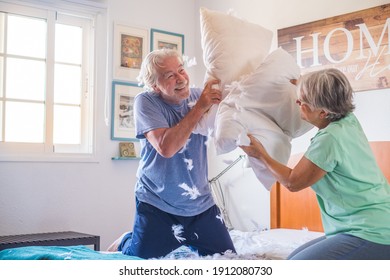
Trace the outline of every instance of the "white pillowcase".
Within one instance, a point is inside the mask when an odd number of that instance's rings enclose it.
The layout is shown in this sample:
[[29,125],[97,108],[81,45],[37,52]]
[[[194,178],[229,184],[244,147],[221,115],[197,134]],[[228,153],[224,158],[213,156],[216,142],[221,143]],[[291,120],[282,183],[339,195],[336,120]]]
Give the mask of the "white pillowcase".
[[[297,98],[295,85],[290,82],[291,79],[298,79],[300,75],[300,70],[293,57],[280,47],[267,56],[263,63],[252,73],[235,82],[229,87],[227,96],[220,104],[216,115],[215,142],[217,154],[222,154],[234,150],[238,145],[249,145],[248,133],[252,134],[260,141],[271,156],[280,162],[286,164],[290,156],[291,148],[291,140],[309,131],[313,126],[300,118],[300,109],[295,102]],[[262,162],[253,158],[247,158],[257,177],[268,190],[276,180]]]
[[[272,43],[273,33],[269,30],[259,25],[243,20],[233,15],[216,11],[212,11],[202,7],[200,11],[201,35],[201,41],[203,52],[203,58],[206,69],[205,82],[215,78],[221,80],[220,87],[225,98],[226,94],[224,87],[234,81],[239,80],[241,76],[251,73],[257,68],[268,54]],[[193,133],[199,133],[205,135],[209,135],[210,131],[214,129],[214,122],[218,106],[214,105],[202,119]]]
[[200,8],[201,38],[204,62],[207,70],[206,74],[205,81],[215,78],[220,79],[222,87],[238,79],[243,75],[251,72],[258,67],[270,51],[273,34],[270,30],[266,29],[259,25],[248,22],[232,15],[216,11],[212,11],[205,8]]

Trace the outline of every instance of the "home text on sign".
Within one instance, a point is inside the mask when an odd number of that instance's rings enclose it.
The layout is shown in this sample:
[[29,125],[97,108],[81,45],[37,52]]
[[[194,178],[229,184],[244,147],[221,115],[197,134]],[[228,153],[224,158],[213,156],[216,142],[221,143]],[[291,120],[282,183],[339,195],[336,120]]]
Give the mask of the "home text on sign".
[[302,69],[302,73],[304,73],[331,67],[336,68],[344,72],[349,79],[355,91],[362,91],[374,89],[386,88],[390,87],[390,4],[343,15],[278,30],[278,44],[296,58],[297,63]]

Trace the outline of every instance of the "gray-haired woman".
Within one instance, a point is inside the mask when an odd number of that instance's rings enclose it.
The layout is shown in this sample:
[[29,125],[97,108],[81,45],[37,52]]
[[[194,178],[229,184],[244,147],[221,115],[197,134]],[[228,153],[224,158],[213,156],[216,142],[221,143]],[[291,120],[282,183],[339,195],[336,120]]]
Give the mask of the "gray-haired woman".
[[291,253],[288,259],[326,259],[330,260],[351,259],[390,259],[390,186],[377,164],[367,139],[359,122],[353,113],[353,90],[346,76],[340,71],[336,69],[326,69],[304,75],[298,82],[298,97],[297,102],[301,110],[301,118],[319,128],[318,132],[311,140],[311,144],[298,164],[292,169],[272,159],[258,140],[252,136],[250,146],[240,146],[248,155],[262,160],[279,182],[293,192],[299,191],[310,186],[316,193],[321,212],[325,236],[314,240],[301,246]]

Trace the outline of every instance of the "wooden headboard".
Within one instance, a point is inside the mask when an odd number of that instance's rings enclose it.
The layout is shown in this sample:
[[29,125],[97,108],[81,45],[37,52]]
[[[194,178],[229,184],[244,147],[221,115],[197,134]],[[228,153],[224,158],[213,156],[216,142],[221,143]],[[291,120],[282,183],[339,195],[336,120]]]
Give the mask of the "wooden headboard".
[[[323,231],[319,208],[315,194],[311,187],[298,192],[290,192],[277,181],[272,188],[271,193],[271,228],[284,228],[299,229],[306,228],[313,231]],[[377,160],[379,166],[389,182],[390,182],[390,141],[380,141],[376,142],[370,142],[371,147]],[[290,167],[295,166],[302,156],[302,154],[298,154],[291,157],[288,164]]]

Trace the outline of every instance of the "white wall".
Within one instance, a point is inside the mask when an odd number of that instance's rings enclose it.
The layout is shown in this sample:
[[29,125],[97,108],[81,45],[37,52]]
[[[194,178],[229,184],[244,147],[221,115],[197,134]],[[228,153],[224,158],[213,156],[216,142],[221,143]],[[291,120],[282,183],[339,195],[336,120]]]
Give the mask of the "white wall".
[[[204,6],[214,10],[226,11],[231,8],[241,17],[275,31],[281,28],[384,4],[388,1],[320,0],[261,1],[241,0],[191,0],[167,0],[163,1],[151,0],[108,0],[108,21],[107,85],[100,81],[97,110],[98,163],[52,163],[0,162],[0,235],[70,230],[96,234],[101,236],[102,249],[106,248],[115,238],[125,231],[130,229],[133,221],[134,201],[133,190],[137,161],[112,161],[111,157],[117,154],[119,142],[110,140],[110,127],[105,125],[104,114],[104,89],[110,94],[110,88],[112,68],[112,40],[113,22],[117,21],[134,27],[155,28],[185,34],[185,53],[190,57],[196,56],[199,65],[189,69],[193,84],[202,85],[204,70],[200,45],[199,18],[199,7]],[[269,195],[258,182],[250,169],[243,168],[240,162],[220,179],[228,194],[229,209],[237,214],[232,216],[232,221],[237,228],[250,229],[269,226]],[[389,111],[390,97],[389,90],[359,93],[356,99],[358,115],[371,140],[390,140],[390,116]],[[210,179],[227,166],[224,160],[234,160],[242,152],[237,150],[229,154],[217,157],[211,147],[210,152]],[[294,140],[294,150],[298,151],[305,148],[308,137]],[[106,64],[106,57],[100,57],[98,62]]]

